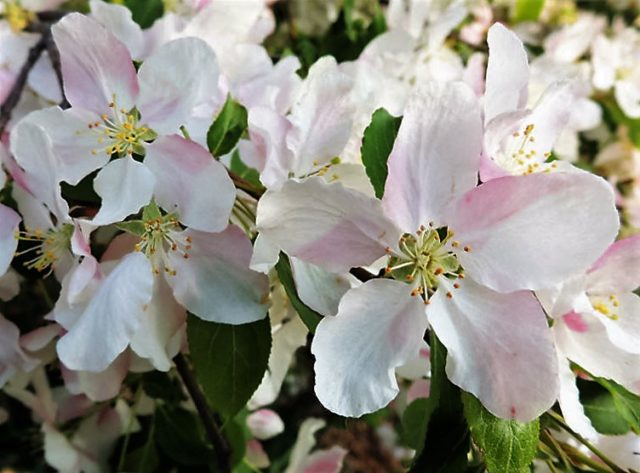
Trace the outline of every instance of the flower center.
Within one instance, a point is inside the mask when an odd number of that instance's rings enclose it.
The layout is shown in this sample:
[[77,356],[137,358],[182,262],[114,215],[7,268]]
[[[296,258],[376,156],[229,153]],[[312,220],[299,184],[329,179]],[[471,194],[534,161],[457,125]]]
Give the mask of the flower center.
[[91,150],[92,154],[96,155],[100,152],[104,152],[110,156],[115,153],[119,156],[131,155],[133,154],[144,155],[145,151],[144,146],[144,142],[153,140],[156,136],[155,132],[146,126],[139,124],[139,113],[134,109],[128,111],[123,108],[118,108],[114,94],[113,101],[108,105],[112,113],[100,115],[101,121],[92,122],[87,125],[89,130],[96,136],[99,147]]
[[24,262],[24,266],[30,269],[34,269],[40,272],[47,271],[46,277],[53,271],[53,265],[62,258],[62,256],[70,250],[71,246],[71,239],[75,227],[71,224],[64,224],[59,228],[54,228],[44,232],[38,229],[30,231],[20,231],[16,232],[15,237],[20,241],[30,242],[34,243],[26,249],[16,253],[16,256],[29,255],[33,257]]
[[191,237],[183,235],[178,220],[171,214],[144,221],[144,233],[140,236],[141,240],[135,246],[136,251],[143,252],[151,261],[154,274],[158,275],[163,271],[169,275],[176,276],[176,270],[170,266],[169,254],[175,252],[181,253],[183,258],[190,258],[188,252],[191,248]]
[[[557,163],[551,162],[542,162],[537,155],[538,153],[533,144],[536,140],[534,134],[535,124],[527,124],[523,130],[518,130],[512,133],[506,140],[504,148],[504,152],[500,153],[495,157],[498,164],[509,172],[514,175],[526,175],[540,172],[549,173],[557,168]],[[546,152],[542,155],[545,161],[550,156],[550,152]]]
[[592,298],[591,301],[593,308],[598,312],[612,320],[618,320],[619,318],[617,311],[620,305],[618,298],[612,294],[605,298]]
[[[422,296],[427,305],[429,297],[434,293],[438,285],[439,278],[464,278],[464,274],[453,249],[460,247],[460,243],[453,239],[454,233],[445,227],[436,229],[430,225],[429,229],[422,225],[415,235],[407,233],[402,235],[398,243],[399,254],[388,248],[389,258],[385,273],[395,279],[405,281],[413,285],[412,296]],[[467,252],[472,251],[470,247],[464,245],[463,250]],[[453,297],[448,292],[447,297]],[[453,287],[458,287],[456,282]]]
[[21,32],[28,26],[31,21],[35,20],[36,16],[35,13],[29,11],[22,7],[19,1],[7,1],[4,6],[4,16],[13,32]]

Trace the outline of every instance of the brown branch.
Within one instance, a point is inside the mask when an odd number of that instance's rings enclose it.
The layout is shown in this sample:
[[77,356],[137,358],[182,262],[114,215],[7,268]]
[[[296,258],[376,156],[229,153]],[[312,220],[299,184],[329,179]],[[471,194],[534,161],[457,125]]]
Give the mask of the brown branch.
[[231,468],[230,462],[231,452],[228,442],[223,435],[218,424],[217,417],[208,404],[184,356],[180,352],[173,360],[180,376],[195,405],[198,412],[203,423],[208,437],[214,448],[219,471],[222,473],[231,473]]
[[64,90],[64,83],[61,66],[60,55],[59,51],[51,35],[50,34],[46,45],[46,49],[53,68],[56,75],[57,80],[61,93],[62,99],[59,105],[62,109],[66,109],[70,108],[70,105],[66,98]]
[[43,52],[47,48],[47,44],[50,40],[52,34],[48,28],[42,35],[39,40],[29,51],[27,59],[23,65],[6,99],[0,108],[0,136],[2,135],[11,117],[13,111],[18,104],[23,91],[26,85],[29,74]]
[[237,188],[242,190],[252,197],[257,200],[264,194],[265,190],[257,187],[250,182],[231,171],[232,170],[227,169],[227,171],[234,184]]

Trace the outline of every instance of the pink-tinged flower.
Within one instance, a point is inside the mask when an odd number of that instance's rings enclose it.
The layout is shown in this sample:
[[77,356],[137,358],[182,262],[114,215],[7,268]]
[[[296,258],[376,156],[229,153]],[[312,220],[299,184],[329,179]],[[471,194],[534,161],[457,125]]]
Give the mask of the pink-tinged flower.
[[394,398],[398,391],[393,370],[418,354],[428,321],[448,350],[447,374],[454,383],[477,396],[492,413],[507,418],[531,420],[552,405],[557,395],[557,358],[544,313],[531,292],[586,270],[613,240],[619,226],[611,189],[605,181],[588,173],[508,176],[476,186],[482,142],[482,122],[476,98],[464,84],[431,84],[416,92],[409,102],[388,164],[389,172],[382,202],[336,183],[330,185],[317,178],[287,181],[280,190],[269,190],[258,204],[257,230],[289,254],[333,272],[347,272],[351,267],[369,264],[387,254],[389,279],[375,279],[347,292],[340,302],[337,317],[325,317],[318,327],[311,349],[316,357],[316,393],[323,404],[339,414],[355,416],[378,409]]
[[171,214],[155,217],[139,223],[145,230],[136,238],[125,237],[133,241],[124,251],[121,259],[103,262],[95,275],[78,270],[69,275],[63,283],[62,295],[55,309],[55,320],[68,331],[59,341],[57,348],[60,359],[69,369],[96,372],[101,372],[111,365],[118,356],[129,347],[139,356],[147,359],[156,369],[165,371],[171,368],[171,358],[180,350],[186,314],[185,308],[202,319],[225,323],[238,324],[259,320],[265,316],[268,282],[265,276],[247,269],[251,253],[251,242],[238,227],[230,226],[220,233],[210,233],[189,229],[183,230]]
[[309,418],[302,423],[299,430],[297,438],[292,450],[288,466],[284,473],[337,473],[341,471],[344,458],[348,452],[341,447],[335,446],[327,450],[318,450],[310,453],[316,442],[315,437],[315,433],[326,425],[325,420],[314,418]]
[[[198,185],[193,191],[182,189],[173,195],[171,204],[182,213],[192,212],[184,206],[186,199],[200,211],[203,200],[212,205],[207,215],[211,215],[234,200],[233,186],[221,166],[209,157],[206,164],[192,154],[208,154],[203,148],[174,134],[192,115],[194,108],[208,97],[217,84],[217,67],[214,53],[203,41],[193,38],[185,38],[168,43],[145,61],[137,74],[129,53],[125,46],[94,19],[78,14],[70,14],[53,27],[53,35],[60,52],[66,95],[72,107],[65,111],[55,107],[31,114],[23,121],[44,129],[50,138],[56,162],[57,180],[76,184],[89,173],[104,166],[94,180],[96,191],[102,198],[102,206],[92,223],[100,225],[116,222],[137,211],[155,196],[156,200],[167,202],[166,171],[179,172],[178,179],[173,179],[172,190],[181,178],[198,176],[199,182],[208,181],[205,191]],[[191,226],[210,231],[223,230],[227,215],[219,218],[202,218]],[[13,150],[17,162],[23,167],[35,157],[17,145]],[[131,159],[134,153],[146,156],[143,163]],[[206,200],[215,192],[218,198]]]
[[640,34],[635,28],[631,27],[618,32],[612,39],[600,34],[593,45],[592,54],[592,61],[594,69],[593,84],[597,89],[606,90],[613,88],[616,100],[620,107],[626,115],[632,118],[640,118]]
[[531,110],[526,109],[529,84],[529,70],[526,52],[522,43],[516,35],[497,22],[491,28],[488,35],[489,55],[486,76],[486,86],[484,100],[485,147],[481,170],[481,177],[483,181],[502,176],[529,174],[557,170],[571,170],[571,166],[562,162],[547,162],[558,136],[570,119],[572,105],[575,99],[571,84],[566,82],[556,82],[548,87]]
[[640,234],[615,242],[588,271],[556,287],[538,292],[538,296],[549,315],[556,319],[553,327],[557,348],[566,360],[562,360],[560,405],[572,429],[592,438],[595,434],[579,403],[575,377],[569,368],[567,358],[594,376],[611,379],[637,393],[640,380],[640,298],[632,292],[640,285]]

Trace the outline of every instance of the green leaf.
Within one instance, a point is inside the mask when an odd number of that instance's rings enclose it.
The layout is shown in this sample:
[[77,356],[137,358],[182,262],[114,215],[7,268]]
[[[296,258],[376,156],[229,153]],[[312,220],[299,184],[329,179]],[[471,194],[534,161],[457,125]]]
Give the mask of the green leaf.
[[228,96],[226,101],[223,107],[213,123],[210,127],[207,134],[207,144],[209,149],[213,156],[218,157],[229,153],[236,145],[242,134],[247,128],[247,110],[240,104]]
[[133,471],[141,473],[153,473],[158,471],[159,465],[158,451],[155,442],[155,414],[151,421],[147,441],[140,447],[127,454],[122,468],[118,468],[118,471]]
[[207,464],[212,462],[214,458],[214,453],[207,443],[202,425],[193,413],[184,409],[167,405],[163,405],[156,410],[156,418],[155,439],[162,452],[178,463],[191,466]]
[[161,399],[168,402],[175,402],[177,403],[186,400],[181,384],[177,379],[170,377],[168,373],[157,371],[150,371],[142,375],[142,387],[144,392],[153,399]]
[[204,321],[191,314],[188,316],[187,330],[190,352],[196,375],[210,404],[227,419],[231,418],[243,408],[259,385],[267,368],[271,347],[271,325],[268,317],[252,323],[240,325],[231,325]]
[[600,378],[596,380],[612,394],[614,404],[618,412],[628,423],[630,427],[636,434],[640,434],[640,397],[630,392],[623,387],[611,381]]
[[302,302],[298,295],[293,276],[289,259],[284,253],[280,253],[279,260],[275,267],[279,278],[293,307],[300,316],[303,322],[307,327],[311,333],[314,333],[318,323],[322,320],[322,316]]
[[424,420],[430,418],[432,412],[435,407],[434,403],[430,402],[428,398],[420,398],[415,400],[407,406],[402,416],[402,429],[401,440],[407,446],[415,450],[420,450],[424,444],[427,430],[427,424]]
[[427,427],[423,446],[416,453],[416,458],[409,473],[456,473],[467,470],[468,462],[468,454],[470,447],[470,436],[465,417],[459,389],[448,380],[445,370],[447,354],[446,349],[432,331],[430,339],[431,363],[431,372],[430,395],[427,401],[432,405],[423,412],[423,421]]
[[516,0],[512,12],[512,20],[516,23],[526,21],[536,21],[538,18],[544,6],[545,0]]
[[533,422],[524,423],[513,420],[501,419],[488,412],[476,398],[470,394],[463,393],[464,410],[474,442],[484,454],[486,467],[489,473],[528,473],[530,470],[529,466],[532,462],[536,454],[540,427],[538,418]]
[[134,21],[139,24],[143,28],[148,28],[153,24],[155,20],[163,16],[164,12],[164,5],[162,0],[124,0],[124,4],[131,10]]
[[232,155],[229,168],[233,173],[249,182],[255,186],[259,188],[263,188],[260,178],[259,172],[255,169],[248,166],[243,162],[239,154],[236,149]]
[[136,236],[141,236],[145,233],[145,229],[144,222],[139,220],[134,220],[130,221],[120,222],[115,224],[116,228]]
[[373,113],[371,122],[367,128],[365,129],[361,149],[362,160],[369,178],[375,191],[376,197],[381,198],[384,192],[384,188],[388,172],[387,165],[387,161],[393,147],[401,122],[402,118],[391,116],[384,108],[380,108]]
[[630,425],[623,416],[619,413],[612,394],[598,383],[578,379],[578,384],[580,395],[580,400],[584,408],[586,414],[591,421],[593,426],[599,433],[607,435],[623,435],[630,431]]

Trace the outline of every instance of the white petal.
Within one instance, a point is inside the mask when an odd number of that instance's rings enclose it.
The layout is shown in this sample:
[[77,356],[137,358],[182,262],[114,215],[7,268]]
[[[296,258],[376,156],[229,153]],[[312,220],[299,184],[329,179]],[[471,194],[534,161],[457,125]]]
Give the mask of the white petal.
[[594,264],[587,276],[587,283],[588,291],[592,294],[607,294],[633,291],[640,286],[640,235],[636,235],[616,241],[607,250]]
[[208,98],[217,87],[218,77],[218,68],[215,54],[209,46],[198,38],[182,38],[170,42],[164,45],[143,63],[139,70],[140,92],[138,107],[141,113],[141,121],[160,134],[177,133],[180,125],[183,125],[192,114],[194,107]]
[[249,414],[246,420],[247,426],[254,437],[260,440],[267,440],[283,432],[284,430],[284,423],[277,413],[269,409],[260,409]]
[[172,366],[171,358],[176,354],[169,351],[171,341],[180,328],[184,326],[186,319],[185,309],[176,302],[166,281],[161,277],[155,277],[154,281],[153,292],[150,303],[146,305],[140,326],[131,338],[131,349],[141,357],[149,359],[155,369],[162,371],[168,371]]
[[576,375],[570,370],[569,360],[559,355],[560,392],[558,400],[564,418],[571,429],[591,440],[596,438],[597,434],[585,412],[579,397],[579,391],[576,384]]
[[310,264],[296,258],[290,258],[292,273],[300,299],[307,305],[314,310],[323,315],[335,315],[338,310],[338,305],[343,295],[349,290],[351,286],[347,278],[338,274],[330,273],[315,265]]
[[451,201],[476,185],[482,142],[482,126],[478,102],[472,91],[464,83],[451,83],[443,84],[433,82],[417,90],[409,99],[395,143],[388,162],[389,174],[386,181],[383,202],[386,213],[406,232],[414,233],[420,226],[432,221],[441,224],[445,208]]
[[498,22],[490,28],[487,39],[489,47],[489,56],[487,68],[485,99],[485,123],[489,122],[501,113],[514,111],[525,106],[527,99],[529,73],[527,55],[523,45],[519,38],[512,32]]
[[172,287],[176,300],[195,315],[205,320],[231,324],[241,324],[263,319],[267,313],[268,280],[265,275],[249,270],[252,248],[249,240],[239,227],[229,226],[223,233],[207,233],[189,230],[182,233],[181,238],[190,237],[192,248],[188,251],[189,257],[185,258],[178,252],[169,252],[169,265],[176,271],[176,275],[167,277],[168,284]]
[[155,184],[155,176],[146,166],[129,157],[125,157],[111,162],[100,171],[94,180],[94,188],[96,192],[103,200],[99,211],[92,220],[93,225],[105,225],[116,222],[122,221],[128,216],[139,211],[144,206],[150,204]]
[[312,352],[316,358],[315,369],[316,377],[315,392],[322,404],[333,412],[344,416],[357,417],[384,407],[395,398],[399,391],[395,376],[395,368],[413,359],[420,348],[427,325],[423,303],[419,298],[410,296],[411,287],[404,283],[390,280],[377,279],[368,282],[346,293],[341,301],[337,316],[324,318],[317,327],[312,346]]
[[566,357],[594,376],[611,379],[627,387],[632,386],[640,380],[640,356],[628,353],[617,347],[609,338],[605,327],[597,318],[589,314],[579,314],[573,313],[557,321],[553,328],[558,348]]
[[289,118],[293,128],[287,137],[287,145],[296,157],[292,171],[297,177],[309,172],[315,163],[323,164],[340,155],[350,136],[352,121],[352,106],[349,101],[349,92],[352,86],[352,79],[340,71],[335,60],[331,57],[327,56],[320,59],[310,68],[309,73],[302,86],[301,95],[297,102],[292,108]]
[[148,259],[142,253],[131,253],[123,259],[102,283],[76,324],[58,342],[57,351],[62,362],[71,369],[97,372],[105,370],[128,345],[145,316],[144,309],[151,299],[153,280],[153,274]]
[[96,0],[90,0],[91,16],[106,28],[127,47],[131,55],[135,59],[139,59],[142,53],[144,40],[142,30],[138,24],[133,20],[131,10],[123,5],[118,5]]
[[557,359],[552,337],[543,310],[531,292],[522,291],[509,294],[497,293],[476,283],[469,278],[459,280],[460,288],[455,289],[449,281],[443,278],[427,309],[430,324],[448,351],[446,370],[449,379],[466,391],[473,393],[491,413],[501,418],[516,419],[523,422],[533,420],[554,404],[558,394],[558,374]]
[[609,337],[612,342],[621,349],[634,354],[640,354],[640,297],[633,293],[623,293],[615,296],[618,306],[613,306],[610,300],[606,296],[602,297],[592,296],[592,302],[599,301],[607,306],[611,311],[611,316],[616,316],[615,320],[602,314],[596,310],[593,312],[605,326]]
[[18,240],[16,238],[16,233],[21,220],[19,215],[12,209],[4,205],[0,204],[0,275],[5,274],[12,260],[18,244]]

